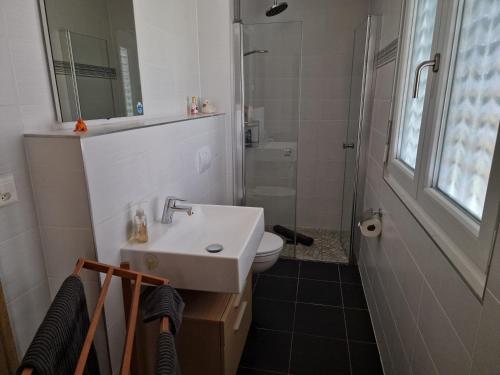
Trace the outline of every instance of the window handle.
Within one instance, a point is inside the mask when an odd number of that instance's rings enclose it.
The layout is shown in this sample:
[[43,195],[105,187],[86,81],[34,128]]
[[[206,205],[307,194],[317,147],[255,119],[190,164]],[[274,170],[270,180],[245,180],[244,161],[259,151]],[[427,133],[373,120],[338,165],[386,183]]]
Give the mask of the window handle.
[[415,98],[413,99],[418,98],[418,94],[420,83],[421,75],[424,68],[431,67],[432,65],[432,71],[435,73],[439,71],[440,63],[440,57],[441,57],[439,53],[436,53],[433,59],[424,61],[419,64],[416,69],[416,71],[413,89],[413,93],[412,97]]

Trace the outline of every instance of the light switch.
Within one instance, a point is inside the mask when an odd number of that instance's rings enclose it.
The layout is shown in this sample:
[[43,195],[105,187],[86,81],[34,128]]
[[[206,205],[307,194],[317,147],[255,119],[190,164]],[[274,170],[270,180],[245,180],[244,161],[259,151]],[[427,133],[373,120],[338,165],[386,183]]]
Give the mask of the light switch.
[[7,205],[18,201],[18,198],[13,175],[2,175],[0,178],[0,208]]

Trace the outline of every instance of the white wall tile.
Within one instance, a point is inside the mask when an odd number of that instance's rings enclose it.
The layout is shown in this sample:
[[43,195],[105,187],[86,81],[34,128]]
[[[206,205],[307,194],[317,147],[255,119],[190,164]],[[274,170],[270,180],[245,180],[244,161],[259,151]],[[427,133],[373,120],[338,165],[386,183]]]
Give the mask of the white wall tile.
[[14,335],[16,339],[16,345],[18,353],[21,357],[23,356],[46,313],[48,309],[50,299],[46,282],[44,282],[27,291],[27,292],[7,305]]
[[[17,342],[22,354],[46,310],[41,305],[47,306],[50,299],[47,281],[37,286],[36,296],[32,291],[34,281],[45,274],[44,260],[40,261],[41,251],[39,240],[35,238],[37,223],[22,141],[22,133],[26,130],[46,130],[54,127],[55,116],[37,0],[16,1],[12,0],[1,0],[0,5],[0,62],[0,122],[3,134],[0,138],[0,174],[14,173],[20,202],[0,209],[0,243],[3,250],[12,244],[16,246],[15,251],[3,251],[0,257],[2,266],[9,264],[31,264],[18,273],[17,288],[11,289],[11,275],[5,267],[3,272],[10,286],[4,285],[9,296],[18,296],[9,308]],[[186,95],[200,95],[200,73],[198,53],[197,6],[196,0],[168,2],[155,1],[151,3],[138,0],[134,2],[146,114],[163,114],[184,112]],[[49,249],[68,247],[68,237],[73,234],[82,239],[82,248],[71,247],[69,254],[60,254],[58,259],[63,264],[60,273],[69,268],[73,258],[82,254],[90,255],[88,235],[79,236],[90,226],[90,221],[81,219],[90,215],[85,209],[86,195],[81,188],[81,166],[79,141],[76,148],[68,142],[69,147],[60,147],[56,140],[51,140],[31,150],[32,161],[39,167],[48,167],[43,175],[32,176],[42,188],[37,193],[40,218],[45,224],[56,225],[43,235]],[[51,171],[68,172],[65,181],[56,181],[60,185],[75,184],[66,190],[75,188],[76,193],[60,195],[57,186],[51,186],[48,182],[52,177]],[[226,186],[217,183],[206,190],[205,198],[226,199]],[[73,206],[73,215],[66,216],[61,209],[63,204]],[[61,277],[50,277],[52,289],[56,290],[61,281]],[[51,273],[55,273],[54,256],[50,253]],[[224,172],[224,168],[214,168],[218,179]],[[229,88],[229,76],[225,70],[225,79]],[[32,235],[28,245],[22,241]],[[37,315],[26,316],[26,310]],[[23,258],[30,252],[28,262]],[[26,318],[31,318],[29,324],[25,324]]]
[[[9,53],[2,53],[0,56],[0,105],[11,105],[16,104],[17,100],[17,93],[13,89],[15,86],[15,81],[13,73],[11,61]],[[6,36],[0,35],[0,47],[2,51],[8,51],[8,37]]]
[[410,365],[406,354],[403,348],[404,347],[400,337],[397,325],[395,323],[393,314],[390,309],[390,305],[392,301],[387,300],[384,290],[384,285],[378,276],[374,278],[373,290],[380,318],[390,355],[390,361],[392,365],[393,374],[410,374]]
[[185,113],[187,106],[187,96],[200,96],[201,92],[200,81],[200,70],[198,50],[197,0],[178,0],[166,2],[156,1],[134,0],[134,6],[140,70],[141,74],[141,85],[146,114],[149,116]]
[[401,289],[398,281],[393,272],[384,250],[382,250],[383,255],[379,256],[378,269],[379,276],[383,286],[383,288],[388,301],[390,301],[390,308],[402,343],[403,349],[406,355],[406,359],[409,363],[413,352],[415,343],[416,327],[417,312],[411,310],[407,302],[406,298]]
[[487,286],[491,293],[500,301],[500,242],[499,238],[497,238],[493,252],[489,275],[488,282]]
[[48,277],[65,277],[72,273],[78,258],[91,259],[96,259],[92,229],[88,228],[75,228],[53,227],[41,227],[40,229],[44,246],[44,254],[47,273]]
[[[383,179],[381,158],[383,152],[394,70],[394,62],[377,69],[375,95],[370,122],[372,126],[371,130],[364,207],[383,208],[383,232],[379,241],[363,240],[360,257],[366,272],[365,280],[372,286],[365,289],[372,314],[374,305],[384,308],[384,301],[394,316],[384,320],[380,312],[380,329],[388,337],[395,324],[401,337],[401,346],[408,352],[407,333],[411,324],[400,323],[409,312],[418,322],[411,358],[411,370],[413,374],[468,374],[471,367],[471,356],[476,338],[484,336],[484,345],[489,347],[494,340],[485,333],[478,333],[479,319],[489,305],[487,300],[483,306],[462,280],[457,273]],[[382,35],[379,48],[383,47],[396,37],[400,0],[374,0],[370,12],[382,15]],[[480,364],[495,363],[496,357],[487,350],[482,350],[484,357],[478,357],[471,374],[480,374]],[[388,352],[381,351],[382,356],[390,356],[382,362],[391,361],[395,369],[401,356],[391,344],[392,340],[388,339]],[[495,249],[488,285],[494,289],[499,279],[500,267],[494,267],[498,251]],[[488,317],[489,324],[497,324],[500,319],[493,313]],[[382,293],[376,277],[378,273],[385,285]],[[401,309],[403,298],[407,303],[408,309]],[[400,288],[392,288],[396,283]],[[394,278],[389,277],[392,271]],[[392,370],[398,374],[400,370]],[[420,299],[420,289],[423,293]]]
[[416,337],[415,352],[414,350],[411,367],[412,371],[412,375],[438,375],[439,373],[434,364],[423,338],[418,330]]
[[428,286],[424,284],[418,324],[419,329],[426,344],[429,349],[432,358],[439,372],[445,374],[468,374],[471,367],[471,358],[445,313],[440,304]]
[[90,228],[90,216],[88,208],[88,196],[83,171],[74,171],[61,173],[57,173],[49,168],[38,168],[33,170],[31,175],[33,183],[36,188],[34,192],[39,220],[43,225],[48,226],[86,228]]
[[498,349],[500,346],[500,332],[498,328],[500,319],[500,301],[488,290],[485,295],[484,304],[484,308],[482,314],[481,321],[477,337],[477,341],[474,352],[473,361],[473,368],[471,375],[492,375],[500,373],[500,357],[498,354]]
[[[311,1],[290,0],[288,10],[270,20],[266,17],[264,10],[270,5],[263,1],[242,1],[242,12],[245,23],[254,24],[289,21],[302,21],[302,42],[301,97],[300,110],[301,122],[300,127],[298,161],[298,225],[337,230],[340,224],[342,189],[327,190],[333,180],[342,186],[345,152],[341,145],[346,136],[351,78],[352,54],[354,39],[354,29],[368,16],[369,0],[359,0],[347,2],[341,1],[309,0]],[[263,81],[268,90],[257,90],[262,97],[287,99],[295,96],[296,87],[292,81],[278,81],[273,78],[297,78],[297,69],[292,58],[283,54],[282,46],[293,49],[291,44],[296,41],[291,30],[286,34],[287,42],[276,32],[269,38],[269,27],[260,26],[246,30],[252,35],[252,45],[248,48],[266,48],[281,56],[266,55],[267,63],[257,64],[256,75],[262,79],[253,81],[257,87]],[[271,118],[283,118],[284,114],[290,115],[290,106],[263,101],[266,107],[266,122]],[[312,212],[307,206],[306,201],[321,200],[323,209],[321,213]],[[324,167],[326,161],[337,161],[337,165],[327,173]],[[312,130],[309,125],[313,123],[325,125]],[[285,125],[291,128],[292,122]],[[297,54],[301,51],[291,51]]]
[[[138,203],[142,201],[150,222],[159,221],[165,197],[169,195],[175,195],[197,203],[223,204],[226,200],[226,188],[225,115],[140,129],[128,132],[115,133],[104,136],[86,138],[82,140],[87,180],[89,190],[97,257],[100,262],[118,265],[121,260],[120,248],[128,239],[130,223]],[[124,334],[121,322],[123,318],[123,307],[120,283],[113,282],[106,303],[106,316],[112,363],[116,366],[121,359],[121,346],[116,347],[121,341]],[[203,145],[210,149],[213,157],[211,167],[201,175],[197,173],[196,153]],[[73,249],[78,253],[84,249]],[[52,268],[48,263],[49,274]]]
[[43,260],[38,231],[36,227],[9,240],[0,243],[0,273],[0,274],[7,304],[8,303],[19,297],[28,290],[46,282],[46,275],[43,266]]
[[48,76],[43,50],[38,12],[38,2],[34,0],[22,1],[2,0],[0,4],[0,47],[2,51],[0,55],[0,125],[2,132],[0,139],[0,174],[10,173],[14,175],[19,202],[0,208],[0,274],[7,299],[9,313],[19,354],[23,354],[45,312],[49,302],[49,296],[44,264],[38,232],[31,188],[25,158],[22,137],[23,132],[27,127],[22,116],[22,104],[39,102],[51,110],[50,93],[47,89]]

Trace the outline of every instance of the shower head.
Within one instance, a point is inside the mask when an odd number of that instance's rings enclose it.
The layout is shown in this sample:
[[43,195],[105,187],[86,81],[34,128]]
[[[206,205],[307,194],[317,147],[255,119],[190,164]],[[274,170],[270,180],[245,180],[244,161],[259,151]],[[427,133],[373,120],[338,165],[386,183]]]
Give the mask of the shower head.
[[245,57],[253,54],[264,54],[270,52],[267,50],[251,50],[253,51],[246,52],[242,55]]
[[268,17],[272,17],[281,13],[287,9],[288,5],[286,2],[284,2],[278,3],[278,0],[274,0],[274,2],[272,6],[266,11],[266,16]]

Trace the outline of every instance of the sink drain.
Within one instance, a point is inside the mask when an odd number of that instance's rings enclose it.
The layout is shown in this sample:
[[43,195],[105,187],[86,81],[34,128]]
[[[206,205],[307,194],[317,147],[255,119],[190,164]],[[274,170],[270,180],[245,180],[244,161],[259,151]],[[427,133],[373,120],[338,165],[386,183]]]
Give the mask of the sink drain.
[[222,251],[223,250],[223,246],[220,244],[211,244],[206,247],[206,250],[210,253],[217,253]]

